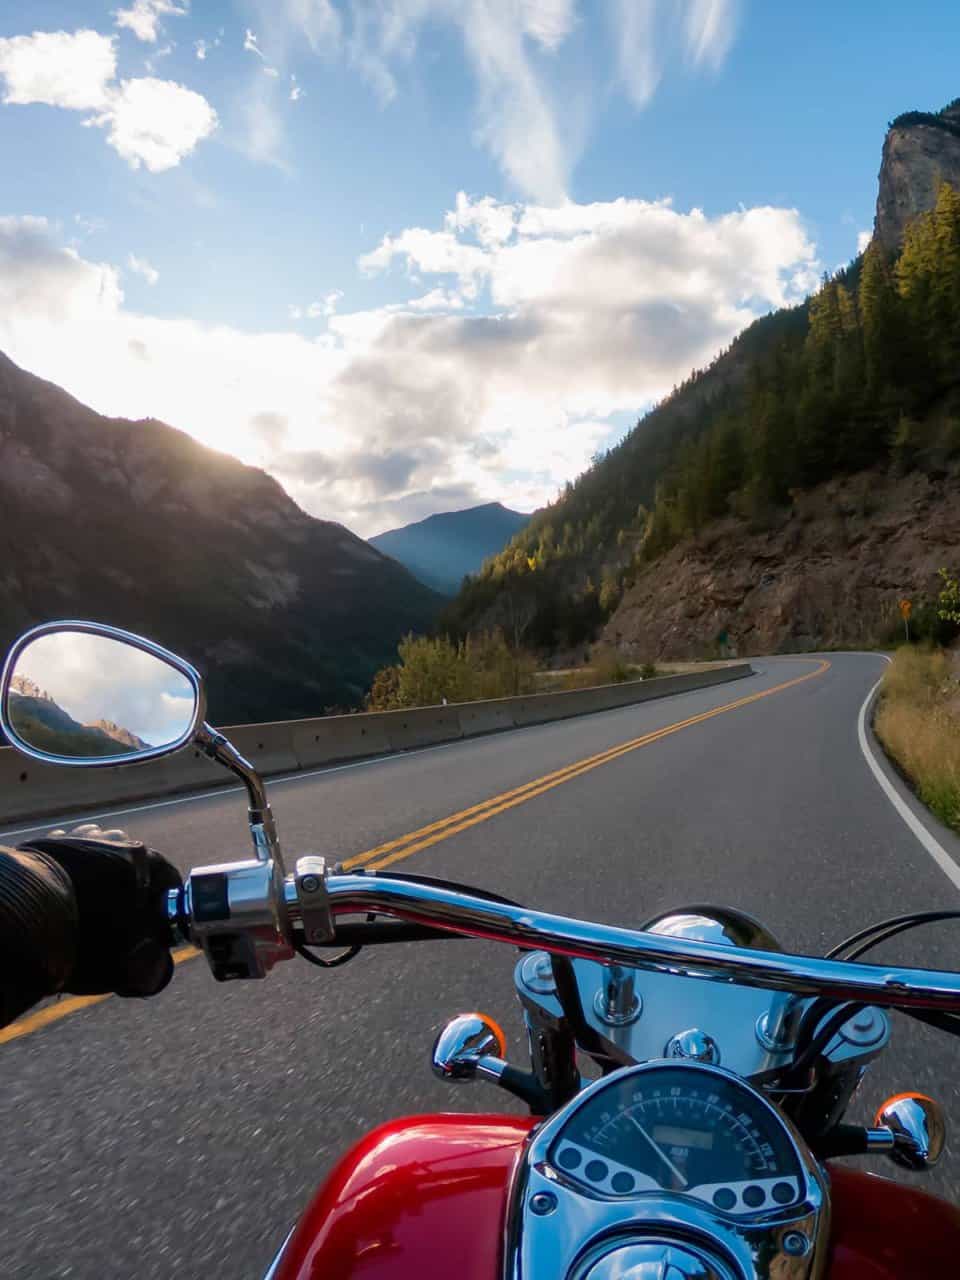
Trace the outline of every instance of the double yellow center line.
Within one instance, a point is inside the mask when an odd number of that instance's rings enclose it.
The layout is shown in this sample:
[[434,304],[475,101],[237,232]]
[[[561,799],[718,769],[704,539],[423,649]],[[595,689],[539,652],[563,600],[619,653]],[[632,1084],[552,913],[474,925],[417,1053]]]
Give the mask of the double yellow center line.
[[[800,676],[625,742],[571,764],[346,859],[342,865],[347,871],[362,867],[377,871],[401,861],[606,764],[685,729],[786,690],[823,674],[830,666],[830,661],[813,659],[816,668]],[[104,995],[70,998],[48,1006],[0,1030],[0,1045],[28,1034],[110,997]],[[183,947],[173,954],[176,964],[201,954],[193,947]]]
[[725,713],[750,704],[822,675],[831,666],[828,660],[819,660],[814,670],[760,692],[741,698],[615,746],[493,797],[345,860],[342,865],[346,872],[362,866],[374,870],[383,869],[508,810],[544,794],[550,790],[634,751]]

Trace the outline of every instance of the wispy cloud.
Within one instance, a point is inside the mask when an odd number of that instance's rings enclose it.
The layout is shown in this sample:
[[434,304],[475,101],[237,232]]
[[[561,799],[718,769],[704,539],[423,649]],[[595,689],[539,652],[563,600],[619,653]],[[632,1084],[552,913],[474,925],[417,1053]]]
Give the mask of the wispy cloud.
[[656,44],[656,32],[657,0],[612,0],[612,8],[620,81],[626,95],[636,107],[643,108],[655,94],[661,79],[661,71]]
[[690,58],[695,66],[706,66],[717,70],[723,63],[733,42],[739,14],[738,0],[689,0],[685,26],[686,43]]
[[726,59],[735,38],[739,16],[739,0],[608,0],[621,89],[636,108],[641,109],[650,102],[660,85],[671,61],[683,60],[693,70],[718,70]]

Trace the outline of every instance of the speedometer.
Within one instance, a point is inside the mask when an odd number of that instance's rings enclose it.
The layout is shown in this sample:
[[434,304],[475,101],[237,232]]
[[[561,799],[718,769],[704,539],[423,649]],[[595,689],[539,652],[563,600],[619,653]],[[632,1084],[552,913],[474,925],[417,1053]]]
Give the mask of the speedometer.
[[726,1211],[745,1211],[782,1206],[797,1199],[799,1166],[790,1136],[775,1112],[749,1088],[724,1071],[690,1065],[626,1071],[595,1092],[582,1107],[574,1111],[550,1150],[551,1163],[569,1178],[603,1194],[624,1195],[656,1190],[695,1195]]

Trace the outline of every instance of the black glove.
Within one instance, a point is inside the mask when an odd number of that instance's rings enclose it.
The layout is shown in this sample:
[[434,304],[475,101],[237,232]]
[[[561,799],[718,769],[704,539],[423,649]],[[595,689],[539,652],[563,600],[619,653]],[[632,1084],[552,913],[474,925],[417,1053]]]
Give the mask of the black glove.
[[76,957],[77,909],[72,885],[68,876],[55,862],[39,854],[0,846],[0,1027],[7,1025],[41,999],[62,990],[73,969]]
[[120,831],[102,831],[94,824],[85,824],[68,833],[59,832],[23,843],[20,848],[41,854],[65,872],[73,887],[77,914],[75,961],[62,989],[80,995],[113,992],[120,996],[143,997],[159,993],[170,981],[174,968],[170,950],[173,941],[166,911],[167,890],[183,885],[179,872],[158,853]]

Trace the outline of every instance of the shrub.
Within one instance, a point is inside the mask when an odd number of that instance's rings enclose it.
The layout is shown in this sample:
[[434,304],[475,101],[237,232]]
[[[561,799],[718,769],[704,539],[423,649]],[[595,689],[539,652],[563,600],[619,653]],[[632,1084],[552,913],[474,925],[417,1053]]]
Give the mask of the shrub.
[[534,661],[529,655],[510,649],[502,633],[498,631],[474,636],[457,643],[446,636],[427,637],[408,635],[399,646],[400,663],[378,670],[366,701],[367,710],[375,711],[495,698],[529,692],[533,685]]

